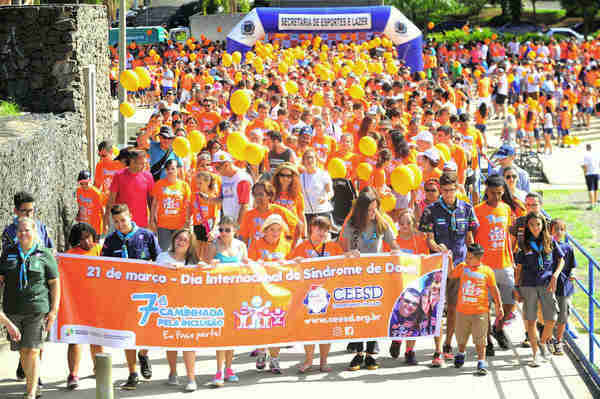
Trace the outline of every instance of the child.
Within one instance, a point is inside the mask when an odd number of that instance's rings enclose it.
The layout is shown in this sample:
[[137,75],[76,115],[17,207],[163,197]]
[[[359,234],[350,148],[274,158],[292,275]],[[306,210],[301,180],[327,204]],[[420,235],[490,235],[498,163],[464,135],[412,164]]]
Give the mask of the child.
[[208,247],[209,235],[213,228],[217,224],[218,210],[218,206],[205,199],[201,198],[199,194],[205,194],[211,197],[216,195],[216,183],[211,173],[204,171],[198,171],[192,185],[192,197],[191,201],[192,209],[192,217],[193,229],[197,242],[197,259],[204,259]]
[[544,149],[544,153],[549,154],[547,155],[552,155],[552,144],[551,140],[553,137],[553,130],[554,126],[553,117],[551,106],[547,105],[545,109],[544,120],[543,129],[544,127],[544,142],[545,140]]
[[556,326],[556,338],[552,343],[552,347],[548,349],[555,355],[563,355],[562,346],[562,341],[568,319],[570,312],[571,300],[574,290],[572,271],[576,266],[576,262],[573,249],[569,243],[565,240],[566,232],[566,225],[564,221],[560,219],[553,219],[550,225],[550,228],[553,238],[565,255],[563,268],[557,280],[556,296],[558,303],[559,311]]
[[456,335],[458,343],[458,352],[453,359],[456,369],[464,365],[466,344],[472,334],[478,356],[477,375],[484,375],[488,373],[485,355],[489,318],[489,308],[488,293],[490,293],[494,301],[497,318],[503,319],[503,309],[499,291],[496,283],[494,271],[488,266],[480,264],[485,250],[478,244],[469,244],[467,248],[466,260],[451,271],[449,278],[460,278],[456,318]]
[[75,221],[87,223],[93,227],[96,232],[101,235],[107,232],[103,225],[104,217],[104,209],[106,202],[106,196],[97,188],[91,184],[91,175],[89,171],[83,170],[78,175],[78,182],[79,186],[76,191],[76,197],[78,205],[78,213]]

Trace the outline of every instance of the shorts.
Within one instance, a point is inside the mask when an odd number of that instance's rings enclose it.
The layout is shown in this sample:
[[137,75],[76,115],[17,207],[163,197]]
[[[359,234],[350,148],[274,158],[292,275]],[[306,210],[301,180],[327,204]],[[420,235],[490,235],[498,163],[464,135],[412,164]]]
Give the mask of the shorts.
[[559,309],[558,308],[558,304],[555,296],[553,292],[548,292],[546,285],[541,286],[520,286],[520,293],[523,299],[523,310],[524,320],[531,321],[537,320],[537,308],[538,300],[540,301],[544,320],[552,321],[556,321]]
[[486,125],[482,124],[476,124],[475,127],[477,129],[483,134],[485,134],[486,130]]
[[473,314],[471,315],[457,312],[456,317],[455,332],[458,344],[461,345],[466,345],[470,335],[472,335],[474,344],[485,345],[487,340],[489,317],[489,313],[477,314]]
[[196,240],[200,242],[208,242],[208,232],[206,226],[207,225],[194,225],[193,228],[194,233],[196,237]]
[[[494,269],[496,284],[500,293],[500,296],[503,304],[512,305],[516,303],[513,293],[515,283],[514,282],[514,270],[511,266],[507,268],[499,269]],[[491,301],[493,299],[490,297]]]
[[564,137],[565,136],[569,135],[569,133],[570,133],[568,129],[560,129],[560,135]]
[[21,340],[17,342],[10,340],[12,351],[18,351],[22,349],[41,349],[47,336],[46,325],[46,313],[34,313],[32,314],[7,314],[7,316],[18,329],[21,333]]
[[589,175],[585,175],[586,184],[588,191],[598,191],[598,185],[599,175],[597,174],[587,174]]
[[173,233],[177,230],[173,230],[164,228],[157,227],[157,233],[159,244],[160,247],[162,252],[168,251],[171,245],[171,240]]
[[540,129],[536,128],[535,127],[533,133],[535,138],[538,139],[541,137],[540,134]]
[[518,129],[516,133],[516,137],[519,139],[522,139],[524,136],[524,131],[522,129]]
[[558,296],[557,299],[559,311],[558,312],[557,323],[566,324],[571,313],[571,296]]
[[447,280],[446,291],[446,302],[449,306],[451,305],[456,306],[457,302],[460,283],[460,279],[458,278],[454,278],[452,279],[448,278]]
[[545,135],[549,135],[552,138],[554,138],[553,132],[553,128],[544,128],[544,133]]
[[500,94],[496,94],[496,103],[499,105],[504,105],[506,101],[507,97],[506,95]]
[[595,112],[594,111],[593,107],[584,107],[584,113],[591,115]]

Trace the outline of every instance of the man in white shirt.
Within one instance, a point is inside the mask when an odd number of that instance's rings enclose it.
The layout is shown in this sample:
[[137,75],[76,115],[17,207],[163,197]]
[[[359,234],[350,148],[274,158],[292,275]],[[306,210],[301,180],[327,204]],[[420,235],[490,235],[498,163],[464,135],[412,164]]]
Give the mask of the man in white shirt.
[[590,210],[594,208],[598,199],[598,184],[600,169],[600,155],[596,152],[592,152],[592,144],[587,144],[582,167],[584,171],[590,204],[587,209]]

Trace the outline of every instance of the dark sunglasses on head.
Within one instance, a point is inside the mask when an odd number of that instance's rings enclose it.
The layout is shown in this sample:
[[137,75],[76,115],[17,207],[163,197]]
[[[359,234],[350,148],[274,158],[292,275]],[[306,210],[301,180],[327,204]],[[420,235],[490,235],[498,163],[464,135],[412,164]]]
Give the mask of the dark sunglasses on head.
[[219,230],[219,232],[224,233],[222,232],[226,232],[228,233],[233,231],[233,229],[229,227],[223,228],[225,227],[220,227]]
[[505,179],[516,179],[519,177],[516,175],[507,175],[506,174]]

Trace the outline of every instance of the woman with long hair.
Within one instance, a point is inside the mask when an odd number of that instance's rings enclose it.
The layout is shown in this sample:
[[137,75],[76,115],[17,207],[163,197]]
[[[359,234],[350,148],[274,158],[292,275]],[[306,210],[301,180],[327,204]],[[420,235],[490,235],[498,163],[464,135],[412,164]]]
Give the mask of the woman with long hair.
[[[517,254],[515,258],[516,268],[516,280],[523,305],[523,313],[533,356],[529,365],[534,368],[539,366],[537,355],[538,349],[545,360],[546,352],[544,348],[550,341],[553,335],[553,330],[557,317],[558,304],[555,294],[558,278],[564,266],[564,254],[552,238],[546,219],[541,213],[529,213],[526,217],[526,224],[524,234],[524,246]],[[536,325],[538,310],[538,302],[541,306],[544,322],[544,328],[540,338],[538,340]]]
[[304,198],[302,191],[299,172],[294,164],[288,162],[284,162],[276,169],[273,175],[272,184],[275,190],[274,203],[284,207],[291,211],[306,225],[304,211]]
[[[188,229],[179,229],[172,234],[170,247],[168,251],[160,253],[156,259],[156,263],[177,269],[185,269],[197,267],[198,262],[195,235]],[[188,379],[185,389],[186,392],[192,392],[196,390],[197,386],[195,378],[195,351],[183,351],[183,357]],[[167,350],[167,358],[170,370],[168,380],[168,385],[178,385],[177,370],[177,350]]]
[[[361,253],[378,253],[382,251],[383,242],[387,243],[391,250],[398,250],[398,246],[395,235],[391,227],[381,214],[379,210],[380,204],[379,198],[376,191],[371,187],[366,187],[359,194],[351,211],[351,215],[342,230],[341,237],[341,244],[344,251],[358,251]],[[356,343],[354,347],[357,353],[351,362],[349,368],[351,370],[359,370],[364,363],[367,369],[374,370],[379,367],[377,360],[373,357],[375,353],[376,341],[368,341],[366,348],[366,356],[364,353],[364,347],[362,342]]]
[[300,176],[302,191],[305,201],[305,214],[308,224],[313,217],[320,216],[331,217],[331,213],[333,209],[331,202],[333,195],[333,185],[330,174],[318,167],[316,153],[314,149],[310,148],[303,153],[302,162],[305,170]]

